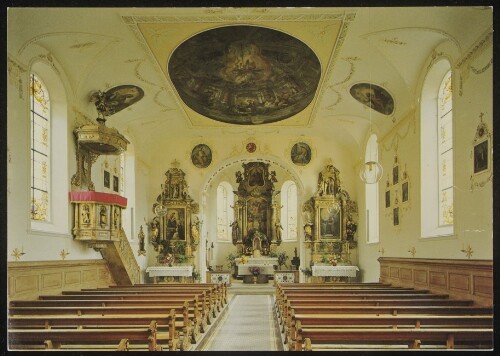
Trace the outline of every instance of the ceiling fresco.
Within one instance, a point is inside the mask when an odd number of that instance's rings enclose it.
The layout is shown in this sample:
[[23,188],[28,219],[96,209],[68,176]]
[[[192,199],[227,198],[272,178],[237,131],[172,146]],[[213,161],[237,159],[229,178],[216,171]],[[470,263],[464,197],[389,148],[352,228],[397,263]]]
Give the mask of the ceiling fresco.
[[359,83],[352,86],[350,90],[351,95],[357,100],[364,105],[382,114],[387,115],[391,115],[394,110],[394,100],[392,96],[383,88],[374,84],[370,83]]
[[321,68],[319,60],[313,51],[301,41],[283,32],[256,26],[227,26],[202,32],[183,42],[173,53],[168,63],[168,73],[180,97],[188,107],[200,114],[217,121],[240,125],[264,124],[284,120],[304,110],[314,98],[321,75]]

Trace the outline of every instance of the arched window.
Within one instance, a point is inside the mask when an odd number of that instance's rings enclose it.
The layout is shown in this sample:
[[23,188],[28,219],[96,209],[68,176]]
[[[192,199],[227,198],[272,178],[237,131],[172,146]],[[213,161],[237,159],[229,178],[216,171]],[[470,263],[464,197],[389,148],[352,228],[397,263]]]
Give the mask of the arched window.
[[44,232],[69,236],[70,232],[69,220],[70,204],[68,197],[69,185],[68,160],[68,140],[67,99],[66,92],[59,75],[52,66],[38,60],[32,66],[30,72],[30,105],[29,109],[30,151],[30,167],[29,200],[30,230],[34,232]]
[[217,192],[217,241],[231,241],[231,230],[230,225],[234,219],[234,212],[232,207],[234,204],[234,194],[231,185],[227,182],[222,182],[218,185]]
[[[366,183],[365,186],[366,216],[366,239],[368,243],[375,243],[379,242],[379,196],[378,183]],[[365,156],[365,161],[378,161],[378,146],[377,137],[375,134],[371,134],[366,145]]]
[[439,226],[453,225],[453,125],[452,98],[451,71],[448,71],[441,83],[438,96],[438,115],[437,119],[438,123],[439,138],[438,142],[439,170],[438,178],[439,204]]
[[49,92],[44,84],[36,74],[31,74],[30,83],[30,104],[31,134],[31,219],[39,221],[50,221],[50,211],[51,203],[50,199],[51,175],[50,176],[51,169],[50,165],[51,161],[50,151],[51,153],[51,113]]
[[443,59],[434,64],[428,72],[423,85],[421,104],[421,231],[423,237],[443,236],[453,234],[453,160],[453,106],[452,73],[450,64],[447,60]]
[[295,182],[291,181],[285,181],[282,186],[281,191],[281,221],[280,221],[282,228],[282,241],[296,241],[298,236],[297,231],[297,223],[298,225],[297,216],[298,218],[297,209],[297,188]]

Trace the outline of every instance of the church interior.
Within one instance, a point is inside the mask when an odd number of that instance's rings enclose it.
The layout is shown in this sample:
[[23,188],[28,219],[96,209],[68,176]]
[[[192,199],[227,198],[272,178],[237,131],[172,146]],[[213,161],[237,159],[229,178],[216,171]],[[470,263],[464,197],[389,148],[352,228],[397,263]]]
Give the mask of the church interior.
[[485,6],[428,7],[187,7],[143,8],[15,7],[7,9],[7,85],[6,196],[8,349],[14,350],[71,350],[296,351],[408,349],[493,349],[493,8]]

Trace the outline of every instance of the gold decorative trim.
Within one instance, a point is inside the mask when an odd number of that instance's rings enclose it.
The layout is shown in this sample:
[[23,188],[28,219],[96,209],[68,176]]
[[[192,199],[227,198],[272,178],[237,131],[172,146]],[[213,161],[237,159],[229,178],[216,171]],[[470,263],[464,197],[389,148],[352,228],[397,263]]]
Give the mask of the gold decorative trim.
[[493,43],[493,29],[491,26],[475,43],[464,56],[462,56],[460,60],[457,61],[456,68],[461,69],[462,66],[476,58],[479,55],[484,52],[485,49]]
[[[336,43],[329,61],[326,68],[324,77],[319,86],[323,88],[319,93],[316,99],[315,98],[315,103],[321,102],[322,97],[326,94],[326,90],[330,88],[326,87],[323,87],[323,83],[328,83],[331,77],[333,70],[335,64],[340,53],[349,28],[352,22],[355,18],[356,14],[357,13],[353,12],[344,14],[342,23]],[[312,124],[313,117],[315,118],[319,109],[318,105],[315,104],[309,120],[309,125]],[[336,19],[339,20],[338,16]]]
[[[397,150],[398,145],[400,140],[404,140],[410,132],[410,128],[413,127],[413,134],[416,130],[416,124],[415,109],[411,109],[386,135],[378,141],[383,143],[382,145],[385,151],[391,151],[393,148]],[[407,123],[406,131],[401,135],[399,132],[404,123]],[[389,147],[385,143],[390,136],[393,136],[391,140]]]
[[23,77],[27,71],[26,67],[15,60],[10,56],[8,56],[7,61],[8,78],[10,84],[17,87],[18,91],[18,95],[19,99],[23,99],[24,95],[23,94],[24,90]]

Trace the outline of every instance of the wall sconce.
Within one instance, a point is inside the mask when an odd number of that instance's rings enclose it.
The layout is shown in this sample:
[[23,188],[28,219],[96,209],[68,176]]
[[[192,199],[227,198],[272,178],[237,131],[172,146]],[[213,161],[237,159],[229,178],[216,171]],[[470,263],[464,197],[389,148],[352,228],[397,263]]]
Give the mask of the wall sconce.
[[61,250],[60,254],[59,254],[62,260],[65,260],[66,256],[70,254],[67,250],[63,249],[64,250]]
[[17,262],[22,256],[26,254],[24,251],[24,247],[20,250],[16,247],[13,251],[11,255],[12,256],[14,257]]
[[413,246],[412,248],[407,251],[413,256],[411,257],[415,257],[416,253],[416,248]]
[[472,256],[473,252],[474,252],[469,244],[468,244],[466,248],[465,249],[464,244],[461,250],[460,251],[464,253],[465,253],[466,256],[469,260]]
[[378,252],[383,256],[385,252],[384,248],[379,248]]

